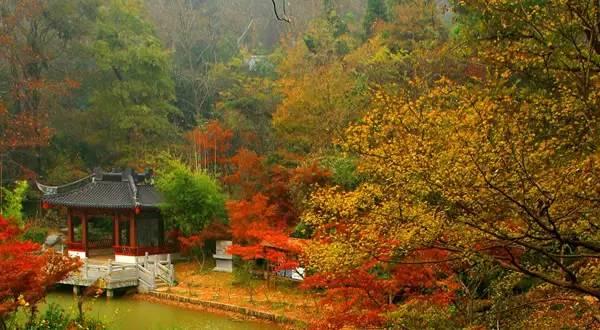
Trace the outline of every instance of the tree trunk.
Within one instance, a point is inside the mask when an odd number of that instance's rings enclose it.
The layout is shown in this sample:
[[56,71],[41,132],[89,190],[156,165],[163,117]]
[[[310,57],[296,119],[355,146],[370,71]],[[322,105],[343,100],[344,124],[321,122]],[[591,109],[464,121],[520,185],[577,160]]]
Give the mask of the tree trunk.
[[0,330],[7,330],[7,329],[4,318],[0,317]]

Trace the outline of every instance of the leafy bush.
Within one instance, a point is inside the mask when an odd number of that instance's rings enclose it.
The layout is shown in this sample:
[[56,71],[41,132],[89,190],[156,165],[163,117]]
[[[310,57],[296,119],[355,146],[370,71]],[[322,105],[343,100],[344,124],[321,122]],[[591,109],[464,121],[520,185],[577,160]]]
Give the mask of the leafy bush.
[[387,314],[388,324],[389,328],[414,329],[462,329],[462,327],[455,323],[455,321],[452,317],[452,308],[437,305],[426,302],[412,302],[400,306],[394,311]]
[[17,181],[15,187],[11,190],[1,187],[0,188],[2,190],[3,200],[1,212],[5,217],[15,220],[20,225],[22,225],[23,216],[22,212],[23,206],[23,202],[26,196],[27,192],[29,188],[27,181]]
[[328,157],[321,161],[321,165],[330,170],[332,174],[332,179],[334,183],[343,187],[347,189],[352,189],[357,187],[361,180],[360,176],[357,172],[357,163],[356,159],[339,155],[333,155]]
[[169,159],[159,173],[157,184],[158,189],[162,192],[165,201],[161,206],[161,210],[171,225],[180,229],[183,233],[187,235],[198,232],[205,228],[208,224],[215,220],[226,218],[225,203],[225,196],[216,180],[202,172],[193,172],[183,164],[177,160]]
[[59,305],[55,303],[50,303],[46,311],[32,324],[24,328],[27,330],[63,330],[74,329],[97,330],[103,330],[108,328],[100,321],[92,318],[86,318],[83,320],[70,315]]
[[47,310],[45,312],[36,323],[29,327],[29,330],[40,330],[44,329],[53,330],[64,330],[68,329],[71,321],[69,317],[66,313],[64,309],[55,303],[50,303]]
[[44,227],[30,227],[25,231],[23,235],[23,239],[26,240],[34,242],[39,244],[43,244],[48,234],[48,229]]
[[259,282],[254,278],[253,271],[254,268],[252,262],[242,262],[238,267],[234,267],[233,274],[233,279],[232,284],[243,288],[247,291],[249,300],[250,302],[254,302],[254,296],[256,292],[256,287],[258,286]]

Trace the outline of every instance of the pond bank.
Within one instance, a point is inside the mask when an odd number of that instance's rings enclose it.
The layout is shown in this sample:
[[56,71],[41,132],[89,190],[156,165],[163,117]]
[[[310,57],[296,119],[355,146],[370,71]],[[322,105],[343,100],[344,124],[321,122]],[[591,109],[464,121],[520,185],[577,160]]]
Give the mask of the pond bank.
[[[124,295],[114,299],[98,298],[89,298],[83,306],[87,317],[101,321],[109,330],[128,330],[132,329],[163,330],[177,329],[182,330],[190,329],[199,330],[203,329],[218,330],[261,330],[266,329],[271,330],[282,329],[282,326],[270,322],[249,318],[243,318],[217,311],[182,308],[183,306],[166,304],[156,301],[141,299],[136,295]],[[57,290],[48,294],[45,304],[40,305],[40,313],[44,313],[49,303],[56,303],[65,310],[67,314],[73,316],[77,313],[76,308],[76,302],[72,293],[67,290]],[[22,314],[22,318],[27,317]]]
[[[270,320],[277,320],[278,324],[291,324],[296,327],[300,327],[322,317],[323,307],[320,303],[321,295],[317,292],[308,291],[299,287],[299,283],[279,278],[273,278],[269,281],[255,278],[240,278],[235,273],[217,272],[212,271],[212,265],[202,265],[192,262],[183,262],[175,264],[177,279],[177,285],[158,292],[184,297],[206,302],[201,304],[206,308],[218,308],[222,310],[234,310],[239,315],[244,315],[243,313]],[[176,297],[174,302],[178,302]],[[297,320],[301,321],[296,324]]]
[[248,317],[258,319],[264,320],[275,323],[284,325],[289,327],[300,328],[307,327],[304,322],[287,317],[236,305],[204,300],[196,298],[188,297],[165,292],[152,292],[142,295],[136,295],[141,299],[174,305],[178,306],[182,304],[188,308],[197,309],[210,312],[217,312],[219,311],[228,315],[232,313],[248,318]]

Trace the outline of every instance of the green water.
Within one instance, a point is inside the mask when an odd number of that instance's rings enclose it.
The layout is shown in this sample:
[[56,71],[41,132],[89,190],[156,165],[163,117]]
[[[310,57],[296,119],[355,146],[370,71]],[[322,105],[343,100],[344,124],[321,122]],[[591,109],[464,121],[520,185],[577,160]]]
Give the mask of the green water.
[[[89,299],[85,304],[86,316],[101,320],[109,329],[122,330],[133,330],[194,329],[212,329],[216,330],[235,329],[270,329],[281,329],[275,325],[260,322],[244,321],[235,320],[226,316],[197,311],[161,304],[134,299],[123,296],[107,300],[104,296],[97,299]],[[57,303],[69,313],[76,315],[76,305],[72,293],[66,292],[52,292],[47,296],[46,303]],[[40,309],[45,310],[45,306]]]

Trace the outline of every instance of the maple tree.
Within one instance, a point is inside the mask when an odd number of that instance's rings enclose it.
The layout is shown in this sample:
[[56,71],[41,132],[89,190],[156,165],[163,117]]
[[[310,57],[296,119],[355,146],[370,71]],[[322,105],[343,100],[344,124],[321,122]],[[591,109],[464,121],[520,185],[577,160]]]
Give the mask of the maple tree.
[[253,151],[241,147],[228,161],[231,168],[232,173],[223,177],[222,181],[231,187],[236,187],[238,191],[239,196],[243,198],[249,198],[258,191],[262,190],[267,183],[268,179],[265,167],[263,163],[265,159]]
[[19,241],[21,230],[6,219],[0,216],[0,328],[6,329],[4,319],[20,307],[28,308],[32,313],[32,320],[36,310],[36,304],[44,298],[49,287],[64,278],[71,272],[79,268],[79,261],[50,251],[42,252],[40,245],[27,241]]
[[[299,221],[301,203],[308,197],[308,193],[315,185],[324,184],[329,180],[330,173],[314,165],[290,169],[275,165],[267,170],[263,167],[259,167],[261,159],[251,152],[246,150],[242,150],[237,154],[244,157],[234,157],[235,162],[239,164],[236,168],[236,172],[227,178],[230,184],[239,184],[242,188],[242,198],[238,200],[231,200],[227,202],[227,207],[234,244],[230,248],[230,253],[240,256],[244,260],[253,260],[262,259],[269,262],[269,268],[265,272],[293,269],[299,266],[299,256],[304,246],[299,240],[290,239],[291,235]],[[264,171],[256,176],[250,175],[260,168]],[[238,163],[245,160],[250,160],[250,166]],[[256,178],[263,182],[255,182]]]
[[258,193],[248,200],[228,201],[227,207],[232,230],[233,244],[229,249],[229,253],[240,256],[244,260],[251,260],[262,259],[269,262],[270,269],[265,269],[265,273],[286,269],[292,269],[298,266],[298,262],[295,258],[300,248],[290,241],[289,229],[281,217],[277,205],[269,202],[268,198],[260,193]]
[[189,132],[186,137],[191,145],[193,163],[196,170],[203,169],[216,172],[218,167],[222,167],[229,157],[228,153],[231,148],[231,142],[233,135],[232,131],[222,127],[218,121],[210,121],[203,128],[198,127]]

